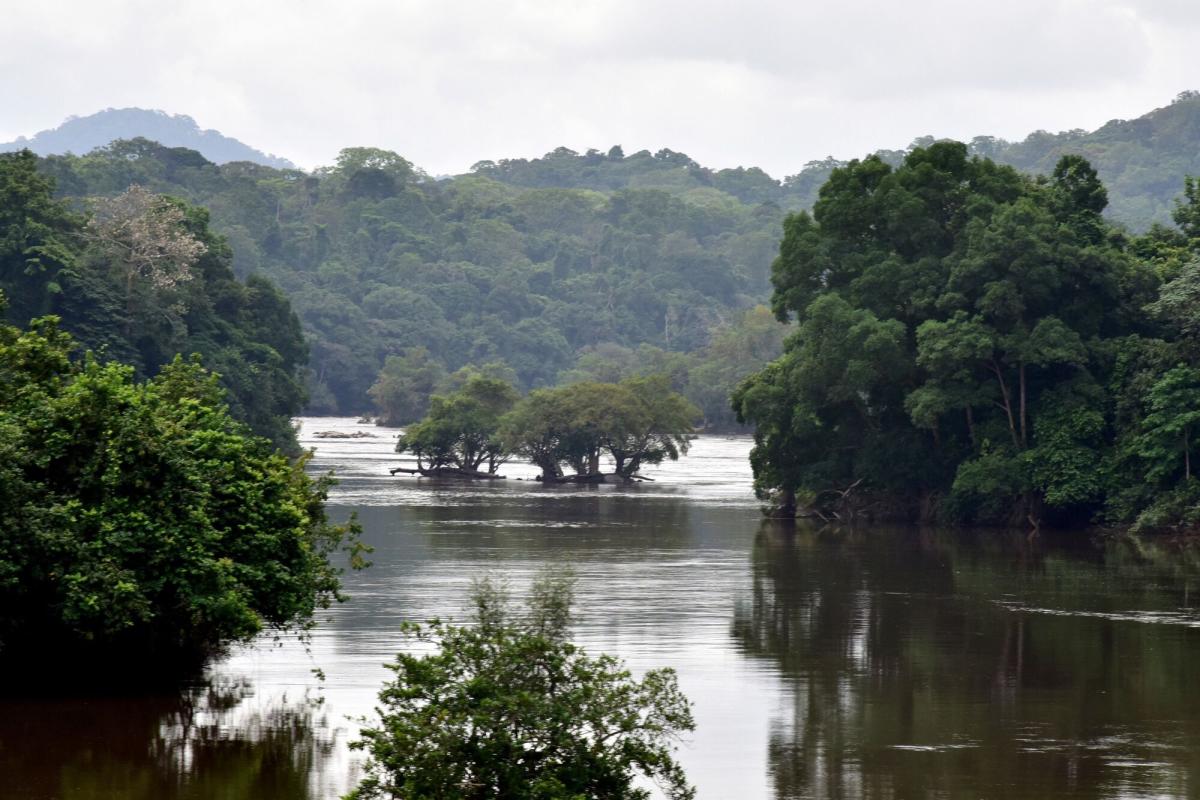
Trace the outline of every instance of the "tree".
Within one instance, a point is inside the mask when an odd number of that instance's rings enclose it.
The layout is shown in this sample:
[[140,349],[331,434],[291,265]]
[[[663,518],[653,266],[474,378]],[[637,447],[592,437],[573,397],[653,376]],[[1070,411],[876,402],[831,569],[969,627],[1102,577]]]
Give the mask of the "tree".
[[544,575],[535,581],[524,614],[513,610],[503,586],[486,579],[474,584],[472,625],[460,627],[440,622],[404,627],[412,642],[437,651],[424,655],[400,653],[389,667],[396,677],[380,693],[379,726],[365,729],[356,745],[370,754],[366,777],[351,798],[527,798],[531,800],[594,797],[640,800],[651,794],[633,783],[638,772],[656,781],[669,799],[693,798],[694,792],[673,756],[673,741],[694,727],[689,703],[679,690],[672,669],[650,670],[638,681],[612,656],[591,657],[569,641],[572,599],[571,579]]
[[[969,158],[964,144],[939,142],[911,150],[896,168],[876,156],[833,169],[812,213],[789,216],[773,271],[773,308],[780,319],[796,318],[798,327],[775,364],[743,383],[733,399],[740,418],[758,424],[753,460],[758,490],[790,509],[798,498],[828,517],[829,503],[843,504],[851,488],[863,499],[856,506],[906,518],[943,514],[979,521],[1039,520],[1046,504],[1079,521],[1093,513],[1103,493],[1098,475],[1111,434],[1104,423],[1105,381],[1116,339],[1147,327],[1143,307],[1156,281],[1151,269],[1135,260],[1101,216],[1108,195],[1092,167],[1080,157],[1063,157],[1049,178],[1030,179],[982,158]],[[1186,307],[1191,289],[1180,286],[1177,307]]]
[[8,309],[21,324],[49,310],[48,295],[60,292],[59,273],[75,263],[77,247],[71,236],[81,223],[64,204],[53,199],[53,182],[38,172],[38,158],[27,149],[14,153],[0,153],[0,289],[6,293],[11,304]]
[[369,392],[379,412],[379,423],[393,426],[404,425],[420,419],[428,409],[431,396],[445,376],[445,368],[431,358],[429,351],[423,347],[413,347],[405,350],[402,356],[389,356]]
[[689,451],[694,423],[699,416],[699,410],[678,393],[671,391],[669,382],[665,376],[633,377],[619,384],[632,395],[638,413],[610,429],[605,438],[605,446],[613,457],[615,473],[627,479],[637,475],[643,464],[657,465],[668,459],[674,461]]
[[1181,364],[1164,373],[1151,389],[1146,399],[1147,413],[1141,422],[1142,434],[1138,443],[1139,453],[1146,463],[1146,476],[1148,480],[1161,483],[1175,477],[1182,465],[1184,482],[1192,479],[1191,451],[1195,444],[1195,434],[1200,423],[1200,370]]
[[85,238],[94,245],[110,267],[116,270],[126,303],[128,333],[139,304],[139,294],[146,294],[157,300],[165,297],[177,314],[184,309],[175,290],[193,279],[192,267],[206,250],[205,245],[185,228],[186,214],[181,205],[135,184],[114,198],[97,198],[93,204],[93,212],[84,230]]
[[1176,200],[1172,218],[1188,241],[1193,250],[1200,250],[1200,179],[1190,175],[1184,178],[1184,197]]
[[306,477],[304,459],[292,462],[231,418],[216,378],[193,361],[176,360],[151,380],[138,382],[131,367],[93,359],[71,360],[72,342],[51,317],[34,321],[28,331],[0,325],[0,660],[6,665],[153,665],[157,671],[190,666],[233,642],[248,640],[263,629],[307,628],[316,610],[340,599],[338,570],[329,559],[336,549],[355,546],[357,524],[334,526],[326,520],[323,505],[329,482]]
[[450,395],[432,397],[429,413],[420,421],[408,427],[397,442],[396,452],[412,452],[417,459],[419,472],[423,474],[445,474],[450,470],[465,476],[479,475],[482,467],[486,467],[486,475],[493,475],[510,456],[498,437],[500,418],[518,402],[519,396],[509,382],[476,374],[467,378],[462,387]]
[[614,475],[622,481],[634,480],[642,464],[658,464],[667,459],[675,460],[687,452],[698,410],[672,389],[664,376],[634,377],[617,383],[585,381],[553,389],[534,390],[501,420],[499,437],[505,448],[527,458],[542,469],[542,481],[564,480],[564,465],[575,471],[569,480],[605,480],[599,461],[605,453],[614,460]]

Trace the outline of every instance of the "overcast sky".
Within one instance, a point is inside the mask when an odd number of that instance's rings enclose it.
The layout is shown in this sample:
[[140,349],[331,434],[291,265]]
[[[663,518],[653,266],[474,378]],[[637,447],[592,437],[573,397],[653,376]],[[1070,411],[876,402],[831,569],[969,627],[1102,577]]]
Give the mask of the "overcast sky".
[[555,147],[681,150],[709,166],[760,166],[777,176],[795,173],[809,160],[900,147],[922,134],[966,138],[983,133],[1017,139],[1036,129],[1094,128],[1112,118],[1130,118],[1167,103],[1183,89],[1200,88],[1200,0],[906,0],[803,0],[708,3],[697,0],[340,0],[85,0],[5,0],[0,20],[0,142],[55,126],[65,118],[111,107],[138,106],[188,114],[207,126],[308,167],[330,163],[341,146],[370,145],[395,150],[434,174],[462,172],[477,160],[537,156]]

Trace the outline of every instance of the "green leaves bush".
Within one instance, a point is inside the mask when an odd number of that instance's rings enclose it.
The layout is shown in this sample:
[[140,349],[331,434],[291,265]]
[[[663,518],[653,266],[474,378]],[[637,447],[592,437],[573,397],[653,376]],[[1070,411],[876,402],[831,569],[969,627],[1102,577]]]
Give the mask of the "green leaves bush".
[[329,560],[338,548],[350,548],[353,562],[360,561],[356,524],[330,525],[322,508],[329,482],[306,477],[303,459],[293,462],[231,418],[216,378],[196,362],[177,359],[151,380],[138,382],[131,367],[84,358],[80,363],[71,361],[72,340],[49,318],[34,321],[27,331],[0,325],[0,661],[9,662],[69,654],[119,658],[126,664],[141,656],[156,665],[193,662],[266,629],[306,628],[316,611],[339,598],[338,570]]
[[673,754],[675,738],[694,727],[689,701],[680,693],[672,669],[650,670],[638,681],[612,656],[590,657],[568,640],[572,594],[571,578],[543,576],[535,582],[525,613],[514,611],[503,586],[486,579],[475,584],[473,624],[461,627],[434,621],[427,626],[409,625],[405,630],[413,643],[437,648],[427,655],[400,653],[390,668],[396,676],[380,693],[379,726],[362,731],[363,739],[354,745],[369,752],[367,776],[350,798],[511,798],[515,800],[553,800],[595,798],[642,800],[651,794],[633,783],[638,773],[656,781],[669,799],[684,800],[695,796]]

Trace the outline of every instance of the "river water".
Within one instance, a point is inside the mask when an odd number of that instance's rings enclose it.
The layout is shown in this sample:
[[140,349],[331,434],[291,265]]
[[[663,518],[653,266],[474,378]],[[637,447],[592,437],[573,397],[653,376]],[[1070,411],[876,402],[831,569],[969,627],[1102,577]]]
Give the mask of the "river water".
[[[746,437],[700,437],[687,459],[646,471],[656,481],[634,487],[545,487],[531,481],[532,468],[509,466],[507,481],[461,484],[388,476],[396,431],[326,418],[302,420],[302,443],[317,449],[311,468],[338,474],[329,509],[336,520],[357,512],[374,551],[372,568],[345,576],[350,601],[324,614],[309,643],[265,638],[212,666],[204,682],[167,695],[98,697],[8,695],[0,700],[0,798],[75,798],[91,800],[335,798],[354,784],[360,760],[348,747],[388,673],[382,666],[405,643],[397,630],[401,621],[462,616],[470,580],[487,572],[506,578],[518,592],[540,568],[570,566],[579,579],[577,640],[589,650],[616,653],[636,672],[659,666],[675,667],[698,723],[678,754],[701,798],[1200,798],[1200,613],[1193,599],[1200,584],[1200,554],[1182,546],[1047,535],[1032,544],[1019,535],[868,529],[851,533],[764,522],[752,494]],[[368,432],[370,439],[319,439],[322,431]]]

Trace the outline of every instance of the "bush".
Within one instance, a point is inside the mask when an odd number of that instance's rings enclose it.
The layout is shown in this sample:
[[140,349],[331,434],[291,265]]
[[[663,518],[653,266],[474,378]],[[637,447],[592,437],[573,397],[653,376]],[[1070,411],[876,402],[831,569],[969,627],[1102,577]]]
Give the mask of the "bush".
[[379,727],[364,730],[356,746],[370,752],[367,777],[350,798],[555,798],[649,798],[649,792],[633,785],[636,772],[655,780],[669,798],[693,798],[694,792],[673,756],[673,739],[694,727],[688,700],[679,692],[672,669],[651,670],[638,682],[611,656],[590,657],[567,640],[572,594],[570,579],[544,576],[535,582],[524,614],[513,611],[503,587],[487,579],[475,584],[473,625],[458,627],[438,622],[404,628],[413,643],[437,646],[437,652],[421,656],[401,653],[389,667],[397,676],[380,693]]
[[348,547],[358,562],[357,525],[332,526],[322,510],[328,483],[305,476],[303,460],[292,462],[231,418],[215,376],[196,363],[177,359],[152,380],[137,383],[132,367],[100,363],[89,355],[76,364],[69,357],[72,343],[51,318],[34,322],[28,332],[0,324],[0,661],[7,667],[57,659],[62,663],[141,665],[161,671],[168,664],[195,664],[232,642],[248,640],[265,628],[307,628],[316,610],[339,598],[338,570],[328,560],[337,548]]

